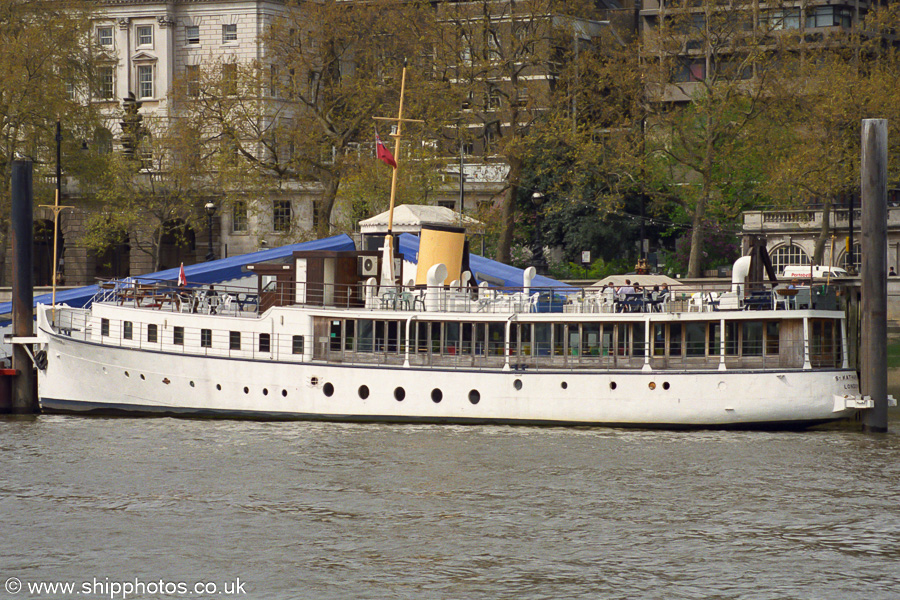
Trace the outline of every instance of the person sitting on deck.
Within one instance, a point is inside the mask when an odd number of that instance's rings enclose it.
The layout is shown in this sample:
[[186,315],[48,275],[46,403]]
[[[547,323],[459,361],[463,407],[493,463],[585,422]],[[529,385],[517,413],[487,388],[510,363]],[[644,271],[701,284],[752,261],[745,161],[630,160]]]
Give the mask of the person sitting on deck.
[[629,279],[625,279],[625,285],[620,287],[618,290],[618,296],[620,300],[624,300],[627,294],[632,294],[636,293],[635,289],[632,285]]

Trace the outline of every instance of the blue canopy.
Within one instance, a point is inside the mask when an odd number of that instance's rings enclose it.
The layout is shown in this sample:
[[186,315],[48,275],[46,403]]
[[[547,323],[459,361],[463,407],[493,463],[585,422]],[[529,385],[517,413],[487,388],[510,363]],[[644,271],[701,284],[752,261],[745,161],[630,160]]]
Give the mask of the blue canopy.
[[[319,240],[289,245],[192,265],[184,267],[186,279],[192,284],[206,284],[223,282],[243,277],[246,265],[289,258],[294,251],[311,251],[315,250],[346,251],[356,249],[353,241],[348,235],[344,234]],[[74,307],[87,307],[99,289],[96,284],[57,292],[55,301]],[[146,282],[165,281],[177,282],[180,267],[134,277],[133,280]],[[51,304],[53,294],[43,294],[34,298],[34,303]],[[0,315],[11,314],[12,302],[0,303]]]
[[[470,269],[474,277],[480,281],[486,281],[502,287],[514,287],[518,288],[523,286],[523,269],[516,268],[481,256],[470,254]],[[399,236],[398,249],[407,261],[417,263],[417,257],[419,245],[419,237],[404,233]],[[532,282],[532,287],[571,288],[575,291],[575,287],[545,276],[537,275]]]

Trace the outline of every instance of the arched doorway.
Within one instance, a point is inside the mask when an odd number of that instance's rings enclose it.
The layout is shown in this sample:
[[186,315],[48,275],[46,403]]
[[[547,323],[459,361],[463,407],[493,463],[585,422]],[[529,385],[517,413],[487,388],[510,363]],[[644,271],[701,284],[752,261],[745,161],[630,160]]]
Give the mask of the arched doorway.
[[193,263],[196,246],[195,232],[183,220],[177,219],[166,222],[163,226],[163,233],[159,250],[159,269],[163,270],[178,267],[182,262]]
[[[43,219],[34,221],[33,232],[33,285],[38,286],[52,286],[53,262],[53,236],[54,226],[52,220]],[[57,230],[57,251],[58,257],[62,256],[64,249],[63,238],[61,230]]]
[[124,278],[130,276],[130,247],[128,235],[123,232],[118,240],[112,244],[102,253],[95,256],[94,276],[97,279],[103,280]]

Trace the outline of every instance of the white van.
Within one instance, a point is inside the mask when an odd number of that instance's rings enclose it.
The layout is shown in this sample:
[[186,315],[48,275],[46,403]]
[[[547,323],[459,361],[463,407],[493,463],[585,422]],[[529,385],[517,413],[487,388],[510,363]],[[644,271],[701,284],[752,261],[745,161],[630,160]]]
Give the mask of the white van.
[[849,273],[845,269],[838,267],[801,265],[789,265],[784,267],[782,277],[791,279],[795,278],[799,279],[804,278],[809,279],[811,275],[816,279],[848,277]]

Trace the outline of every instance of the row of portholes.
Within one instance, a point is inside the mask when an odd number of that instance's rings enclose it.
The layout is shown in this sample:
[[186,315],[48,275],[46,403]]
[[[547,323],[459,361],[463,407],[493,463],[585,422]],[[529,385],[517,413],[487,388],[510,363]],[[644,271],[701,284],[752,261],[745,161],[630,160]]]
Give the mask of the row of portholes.
[[[433,388],[430,395],[432,401],[437,404],[443,400],[443,394],[442,390],[438,388]],[[480,403],[480,391],[473,389],[469,391],[468,399],[472,405]],[[396,387],[393,392],[393,396],[398,401],[403,401],[406,397],[406,390],[402,387]],[[324,384],[322,389],[325,396],[330,397],[334,396],[335,390],[334,385],[329,382]],[[358,389],[358,396],[365,401],[370,395],[370,391],[367,385],[361,385]]]
[[[287,397],[288,393],[286,389],[282,389],[281,394],[283,397]],[[249,387],[245,386],[242,391],[246,394],[250,393]],[[263,388],[262,391],[263,395],[268,395],[269,393],[268,388]],[[222,388],[221,384],[216,384],[216,390],[221,392]],[[189,381],[190,387],[196,387],[195,381]],[[145,374],[140,374],[140,380],[146,380]],[[130,377],[130,373],[126,370],[124,373],[125,377]],[[167,378],[162,381],[165,383],[170,383]]]
[[[648,387],[651,391],[656,389],[657,385],[655,382],[649,382]],[[662,385],[663,390],[669,390],[670,386],[669,382],[663,382]],[[617,386],[616,382],[612,381],[614,382],[610,382],[609,386],[611,390],[616,390]]]

